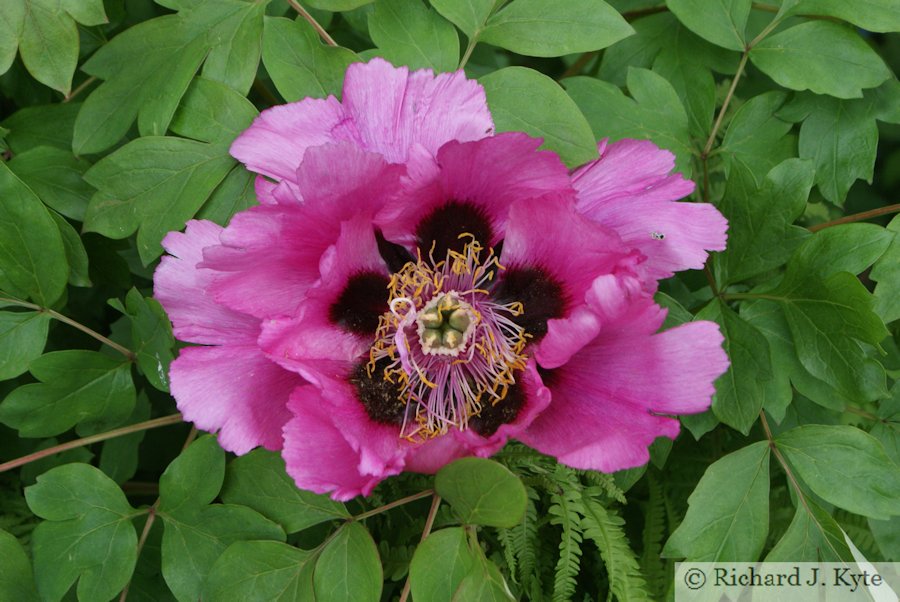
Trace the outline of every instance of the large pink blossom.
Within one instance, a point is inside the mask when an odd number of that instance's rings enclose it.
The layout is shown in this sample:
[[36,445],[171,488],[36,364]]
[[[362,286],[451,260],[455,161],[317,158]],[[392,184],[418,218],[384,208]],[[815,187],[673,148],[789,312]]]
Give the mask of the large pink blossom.
[[649,445],[657,436],[676,437],[680,427],[675,415],[701,412],[709,406],[715,379],[728,368],[721,335],[713,322],[694,322],[659,333],[666,312],[653,302],[658,280],[681,270],[703,267],[708,251],[724,249],[726,221],[710,204],[675,202],[693,191],[693,183],[672,172],[674,156],[645,141],[600,142],[600,158],[570,173],[555,154],[539,148],[541,141],[520,133],[495,134],[482,88],[460,72],[435,76],[429,71],[408,72],[378,59],[348,68],[342,101],[310,99],[266,110],[233,144],[231,153],[258,174],[257,191],[261,204],[235,216],[226,228],[198,220],[163,241],[168,252],[155,276],[156,295],[168,311],[178,337],[192,343],[171,366],[172,392],[186,418],[205,430],[218,431],[224,448],[240,454],[257,445],[281,450],[289,472],[300,487],[345,499],[370,492],[383,478],[407,470],[431,473],[458,456],[490,456],[513,437],[576,468],[614,471],[647,463]]

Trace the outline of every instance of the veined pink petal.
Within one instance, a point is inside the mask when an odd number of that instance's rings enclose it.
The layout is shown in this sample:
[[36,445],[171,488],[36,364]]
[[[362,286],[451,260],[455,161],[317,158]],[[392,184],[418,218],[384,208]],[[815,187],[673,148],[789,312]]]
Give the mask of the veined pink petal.
[[426,165],[419,169],[421,177],[409,180],[402,193],[390,201],[376,219],[387,239],[412,248],[416,242],[416,230],[422,219],[449,203],[460,203],[476,207],[489,221],[493,236],[491,241],[478,241],[484,245],[493,245],[503,238],[510,206],[519,200],[540,198],[549,203],[562,203],[574,198],[566,167],[554,153],[537,150],[542,141],[521,133],[511,132],[472,142],[462,143],[455,141],[449,142],[439,149],[436,160],[437,168],[429,174]]
[[410,73],[406,67],[394,67],[379,57],[365,63],[355,63],[348,68],[343,89],[343,108],[362,146],[382,154],[391,162],[405,162],[408,158],[411,145],[418,143],[434,155],[445,142],[477,140],[493,134],[493,123],[482,86],[476,81],[467,79],[462,71],[435,75],[431,70],[421,70]]
[[[532,360],[518,376],[517,387],[517,394],[522,395],[522,405],[513,419],[500,425],[495,432],[486,437],[479,434],[475,429],[471,428],[464,431],[454,431],[452,435],[459,440],[464,442],[470,451],[470,455],[475,455],[481,457],[489,457],[501,449],[509,439],[516,438],[532,424],[542,412],[548,411],[551,401],[551,392],[542,383],[537,371],[536,363]],[[498,405],[513,402],[512,398],[499,401]]]
[[173,324],[173,332],[180,340],[203,344],[249,343],[255,339],[259,330],[259,321],[253,317],[231,310],[216,303],[209,289],[216,272],[197,266],[202,260],[203,249],[218,245],[222,227],[208,221],[193,220],[188,222],[185,233],[171,232],[162,241],[163,246],[171,255],[163,256],[154,276],[154,295],[163,306]]
[[[318,493],[330,493],[335,500],[348,500],[358,495],[368,495],[379,482],[388,476],[401,472],[403,468],[403,451],[396,430],[370,423],[361,408],[352,408],[353,400],[335,404],[315,386],[309,385],[297,388],[288,404],[293,418],[284,426],[284,449],[282,453],[288,472],[299,487]],[[393,446],[395,453],[383,458],[359,445],[360,432],[387,447]],[[347,431],[353,430],[355,436],[347,438]]]
[[[357,214],[371,215],[381,207],[386,198],[394,194],[404,171],[402,166],[389,164],[381,157],[345,143],[311,148],[298,172],[302,184],[296,185],[303,195],[303,203],[261,205],[236,215],[220,237],[222,245],[206,250],[203,266],[221,272],[210,287],[217,301],[228,307],[262,318],[292,317],[296,313],[309,288],[318,280],[321,256],[338,239],[341,222]],[[340,177],[335,177],[336,170],[341,170]]]
[[[661,415],[702,412],[709,406],[714,390],[713,382],[728,368],[728,359],[721,345],[723,338],[715,324],[708,322],[694,322],[657,334],[650,334],[638,323],[632,330],[624,326],[604,331],[563,365],[552,372],[545,381],[552,392],[553,402],[519,438],[542,452],[555,456],[562,462],[573,467],[611,472],[640,465],[648,460],[647,446],[658,436],[675,437],[679,431],[678,421]],[[639,314],[635,321],[646,319],[646,314]]]
[[263,111],[254,121],[232,144],[230,150],[231,155],[246,165],[252,171],[279,180],[294,180],[296,171],[308,148],[337,141],[332,132],[346,118],[341,104],[333,96],[326,99],[307,98],[297,102],[272,107]]
[[272,450],[279,450],[282,446],[282,428],[291,416],[287,409],[288,398],[293,389],[304,382],[299,376],[283,369],[264,357],[254,344],[205,347],[190,347],[182,349],[170,369],[171,390],[185,419],[205,431],[219,433],[218,438],[222,447],[237,454],[243,454],[260,445]]
[[[311,380],[316,380],[315,370],[328,372],[367,353],[375,331],[366,336],[334,321],[333,308],[347,291],[361,298],[352,300],[356,310],[370,308],[371,318],[377,323],[377,318],[388,309],[387,288],[389,273],[380,255],[370,219],[362,214],[341,224],[341,233],[336,243],[323,254],[321,262],[321,280],[310,290],[298,316],[292,319],[271,320],[264,322],[263,333],[259,340],[260,347],[275,361],[285,367],[305,375]],[[352,290],[352,282],[358,282],[361,275],[368,280],[382,278],[381,297],[376,297],[378,290]]]
[[602,157],[576,170],[571,179],[578,193],[577,208],[583,215],[616,231],[627,244],[640,250],[648,259],[643,267],[652,280],[666,278],[681,270],[702,268],[709,251],[720,251],[725,249],[727,221],[712,205],[704,203],[673,202],[693,192],[694,183],[678,174],[669,174],[674,167],[674,155],[657,147],[650,141],[624,140],[608,145],[605,140],[599,144]]

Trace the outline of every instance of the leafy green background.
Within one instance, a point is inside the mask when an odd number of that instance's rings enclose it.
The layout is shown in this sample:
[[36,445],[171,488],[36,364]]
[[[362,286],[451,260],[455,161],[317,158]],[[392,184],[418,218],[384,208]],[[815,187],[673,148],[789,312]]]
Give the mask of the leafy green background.
[[[851,560],[854,547],[870,561],[900,561],[900,216],[900,111],[900,17],[895,0],[719,0],[303,0],[5,0],[0,15],[0,556],[0,600],[503,600],[670,599],[674,561]],[[268,105],[339,93],[347,64],[376,56],[415,68],[451,71],[461,66],[484,86],[498,131],[519,130],[538,136],[572,168],[595,158],[597,139],[646,138],[675,153],[678,169],[699,183],[692,200],[715,203],[730,221],[728,250],[713,255],[704,269],[664,281],[658,301],[670,310],[666,327],[700,318],[720,324],[733,367],[719,379],[711,411],[682,419],[686,430],[676,442],[656,441],[647,466],[610,475],[569,469],[516,443],[490,460],[466,459],[445,467],[437,476],[403,475],[384,482],[370,497],[342,504],[295,488],[278,456],[260,449],[237,459],[181,422],[168,392],[167,367],[178,351],[166,315],[150,293],[162,237],[195,216],[222,223],[255,202],[251,176],[226,153],[231,140]]]

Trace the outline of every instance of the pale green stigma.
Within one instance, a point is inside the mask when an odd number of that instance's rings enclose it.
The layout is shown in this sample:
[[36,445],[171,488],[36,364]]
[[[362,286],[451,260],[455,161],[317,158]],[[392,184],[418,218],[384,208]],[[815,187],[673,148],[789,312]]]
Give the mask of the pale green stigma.
[[464,349],[477,320],[476,313],[470,304],[460,299],[458,294],[454,292],[437,295],[419,312],[417,318],[418,330],[422,351],[427,354],[455,356]]

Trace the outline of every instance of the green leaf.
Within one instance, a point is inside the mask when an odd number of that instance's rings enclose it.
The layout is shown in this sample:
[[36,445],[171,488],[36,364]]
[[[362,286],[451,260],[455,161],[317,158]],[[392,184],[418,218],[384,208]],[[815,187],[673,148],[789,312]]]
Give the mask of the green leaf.
[[305,3],[314,8],[322,10],[338,12],[339,11],[349,11],[374,2],[374,0],[306,0]]
[[[23,62],[31,75],[40,82],[66,95],[70,92],[72,79],[78,59],[79,39],[76,25],[72,18],[61,9],[59,0],[27,0],[24,12],[24,19],[19,42],[19,50]],[[12,0],[13,5],[25,0]]]
[[94,189],[81,178],[90,165],[86,161],[76,158],[68,151],[50,147],[36,147],[21,153],[17,154],[7,163],[11,170],[40,197],[45,204],[69,218],[83,222],[86,207]]
[[3,127],[7,128],[11,131],[6,137],[6,141],[14,153],[19,154],[39,146],[50,146],[66,150],[71,150],[74,123],[81,104],[77,102],[71,102],[37,106],[26,107],[17,111],[2,122]]
[[875,298],[875,310],[887,324],[900,318],[900,305],[897,301],[900,296],[900,238],[897,234],[900,230],[900,216],[896,216],[887,227],[888,232],[895,234],[888,248],[881,257],[874,265],[870,273],[870,278],[877,282],[874,292]]
[[233,460],[228,466],[224,486],[221,493],[223,502],[245,505],[259,512],[268,518],[281,524],[287,533],[293,533],[328,520],[351,518],[343,504],[330,499],[327,495],[320,495],[297,488],[285,471],[284,461],[280,455],[266,450],[259,449]]
[[838,562],[853,560],[845,542],[841,529],[831,516],[810,499],[805,499],[803,503],[798,504],[796,512],[787,530],[765,558],[765,562]]
[[361,524],[353,522],[341,528],[323,549],[316,564],[313,581],[314,585],[315,599],[320,602],[342,602],[350,600],[362,602],[370,601],[377,602],[380,598],[383,585],[382,568],[376,545],[368,531]]
[[4,5],[4,11],[0,11],[0,75],[6,73],[14,62],[25,17],[25,4],[21,1],[15,0]]
[[[873,299],[859,280],[850,274],[842,271],[823,280],[815,276],[786,279],[779,288],[767,295],[780,302],[794,341],[797,356],[804,367],[810,374],[834,387],[850,399],[865,401],[871,396],[866,393],[867,384],[881,366],[865,357],[856,340],[876,344],[887,334],[884,324],[872,310]],[[883,377],[877,391],[879,397],[884,392]]]
[[60,0],[60,6],[64,10],[74,19],[81,24],[88,26],[94,26],[108,23],[108,19],[105,12],[103,0]]
[[99,470],[86,464],[76,463],[54,468],[39,477],[37,483],[24,491],[30,510],[45,520],[33,531],[33,550],[37,587],[42,599],[60,600],[78,578],[77,596],[80,601],[106,602],[124,587],[130,578],[137,559],[137,535],[131,521],[139,512],[130,506],[120,488]]
[[310,25],[301,19],[293,21],[287,19],[266,17],[265,21],[262,54],[263,62],[277,90],[285,100],[292,102],[307,97],[324,98],[331,94],[339,98],[347,66],[360,59],[347,48],[324,46]]
[[895,32],[900,31],[900,14],[897,10],[896,3],[892,0],[855,0],[852,4],[842,0],[799,0],[798,4],[791,10],[790,14],[805,14],[828,15],[854,24],[863,29],[874,32]]
[[172,131],[182,136],[206,142],[231,142],[252,123],[258,112],[251,102],[230,87],[216,81],[198,77],[190,86],[172,120],[171,127]]
[[861,223],[851,223],[825,229],[808,238],[792,257],[788,265],[788,278],[802,278],[809,273],[813,273],[824,278],[840,272],[848,272],[855,275],[863,272],[885,253],[893,238],[892,233],[877,225]]
[[714,2],[710,2],[703,0],[667,0],[666,4],[684,25],[697,34],[716,45],[732,50],[743,51],[746,45],[745,30],[751,6],[751,0],[718,0]]
[[465,530],[460,527],[452,527],[432,533],[418,546],[410,564],[409,575],[413,599],[440,602],[450,602],[454,593],[465,576],[474,568],[477,558],[470,548]]
[[875,540],[885,559],[889,561],[896,562],[900,555],[900,517],[893,517],[888,521],[880,521],[869,518],[867,522]]
[[824,20],[815,20],[797,25],[763,40],[750,51],[750,59],[754,65],[781,85],[794,90],[805,90],[846,99],[862,97],[862,89],[875,87],[891,77],[891,72],[875,51],[850,28]]
[[633,34],[634,30],[617,11],[602,0],[571,0],[561,3],[548,3],[543,0],[513,0],[489,18],[478,39],[523,55],[542,57],[550,57],[605,48]]
[[772,169],[759,188],[741,178],[730,179],[719,208],[729,221],[728,245],[724,253],[716,255],[715,264],[717,280],[724,285],[742,281],[784,264],[798,246],[810,235],[807,229],[791,225],[804,213],[815,173],[811,162],[797,159],[788,159]]
[[[99,468],[117,483],[124,483],[133,477],[138,469],[139,455],[139,447],[147,431],[141,430],[113,438],[103,442],[100,455]],[[136,424],[150,419],[151,409],[150,403],[145,392],[141,390],[138,394],[134,410],[125,423],[127,425]]]
[[627,77],[628,88],[632,98],[627,98],[617,86],[593,78],[579,77],[565,80],[567,92],[584,113],[597,138],[609,138],[613,141],[626,138],[649,139],[661,147],[672,151],[676,156],[676,170],[689,175],[691,170],[691,154],[687,115],[681,102],[671,84],[662,77],[646,69],[629,69]]
[[8,292],[24,297],[29,297],[42,306],[50,306],[59,299],[65,288],[69,273],[63,241],[56,223],[33,191],[11,172],[5,163],[0,162],[0,214],[0,287],[7,288]]
[[483,553],[478,555],[479,562],[461,582],[452,599],[453,602],[509,602],[515,599],[512,595],[504,579],[497,566],[491,561],[484,557]]
[[524,515],[526,503],[525,489],[520,479],[503,466],[487,459],[470,457],[457,460],[439,470],[435,479],[435,489],[451,506],[464,523],[510,528],[516,526]]
[[138,230],[137,245],[141,260],[147,265],[162,253],[161,240],[169,231],[182,229],[184,225],[198,210],[235,163],[227,154],[226,147],[172,137],[144,137],[133,141],[96,163],[85,175],[85,179],[101,192],[92,199],[86,215],[84,229],[113,238],[122,238]]
[[712,320],[719,324],[725,338],[724,347],[731,361],[728,371],[716,381],[716,394],[711,409],[721,421],[747,435],[756,421],[763,406],[768,403],[786,405],[792,395],[787,378],[775,379],[768,342],[760,331],[742,319],[723,302],[716,302],[708,305],[697,314],[697,319]]
[[222,485],[225,469],[225,454],[213,435],[205,435],[195,441],[170,464],[160,479],[160,511],[171,514],[186,513],[211,503],[216,498]]
[[230,545],[237,541],[254,540],[271,540],[284,542],[284,532],[275,524],[254,511],[243,506],[217,504],[193,509],[187,514],[180,512],[176,515],[160,512],[165,526],[162,542],[162,572],[166,582],[174,595],[181,601],[192,601],[199,600],[207,577],[215,562]]
[[900,514],[900,468],[889,459],[879,441],[866,433],[852,426],[804,425],[778,435],[775,442],[799,477],[817,495],[826,501],[854,513],[878,519],[882,519]]
[[131,323],[131,332],[132,350],[136,356],[138,366],[151,384],[157,389],[167,392],[169,388],[168,373],[170,364],[174,358],[173,350],[175,343],[168,317],[159,302],[152,298],[145,298],[133,287],[127,294],[124,310]]
[[843,203],[850,188],[857,178],[872,182],[878,139],[878,131],[873,103],[870,99],[843,100],[826,96],[819,96],[806,93],[792,103],[789,110],[801,112],[805,115],[799,137],[799,153],[801,158],[812,159],[816,168],[816,182],[822,194],[827,200],[839,205]]
[[554,150],[570,168],[597,158],[596,142],[590,126],[578,107],[552,79],[538,72],[522,67],[508,67],[491,73],[479,79],[485,90],[489,106],[498,132],[521,131],[544,140],[543,148]]
[[69,268],[68,283],[74,286],[83,287],[91,286],[89,275],[88,257],[83,243],[78,233],[66,219],[51,210],[50,214],[57,226],[61,235]]
[[100,48],[83,66],[84,71],[105,81],[87,97],[76,120],[73,145],[76,155],[104,151],[122,138],[137,117],[141,135],[161,135],[165,133],[180,102],[200,65],[204,63],[202,77],[220,82],[243,94],[248,91],[255,77],[261,52],[262,22],[268,0],[260,2],[244,2],[236,0],[202,3],[173,15],[167,15],[146,21],[128,29]]
[[[760,301],[742,305],[741,316],[760,330],[766,337],[769,342],[776,374],[784,370],[789,376],[792,384],[800,394],[822,406],[836,410],[841,410],[849,403],[854,403],[853,399],[840,391],[831,383],[813,376],[803,365],[798,357],[793,337],[784,312],[778,304],[765,301]],[[877,399],[885,394],[885,375],[883,366],[859,353],[859,357],[848,358],[848,362],[856,372],[857,380],[851,396],[862,400]],[[778,413],[772,415],[779,421],[784,413],[784,408],[778,408]],[[767,407],[767,411],[773,408]]]
[[465,33],[470,38],[483,27],[495,6],[495,0],[431,0],[431,4],[435,10]]
[[160,496],[159,513],[165,525],[162,543],[162,571],[167,584],[179,600],[195,600],[199,599],[206,576],[219,556],[234,542],[254,539],[284,541],[285,536],[282,529],[250,508],[237,505],[207,505],[218,495],[224,477],[225,463],[224,453],[212,435],[200,438],[170,464],[160,479]]
[[31,563],[22,546],[14,536],[0,529],[0,557],[3,561],[0,565],[0,599],[21,602],[35,602],[39,600],[34,580]]
[[895,382],[891,390],[891,398],[881,401],[877,413],[879,420],[871,427],[870,434],[877,439],[884,445],[886,452],[894,462],[900,465],[900,383]]
[[229,546],[212,567],[205,585],[202,600],[210,602],[240,600],[244,602],[292,602],[316,599],[313,589],[313,571],[317,555],[280,542],[270,541],[237,541]]
[[40,356],[46,343],[50,318],[48,314],[40,312],[1,311],[0,316],[0,380],[5,380],[13,378],[25,372],[31,362]]
[[787,96],[781,92],[766,92],[749,100],[737,110],[727,130],[719,150],[723,156],[726,173],[731,181],[737,174],[746,175],[755,187],[762,187],[764,179],[775,166],[796,155],[796,143],[793,137],[787,135],[793,125],[777,117],[776,113],[783,105]]
[[709,562],[744,562],[757,560],[765,543],[769,519],[769,447],[767,441],[759,441],[719,459],[708,468],[688,500],[689,506],[685,519],[668,540],[663,551],[664,557],[683,557],[690,561]]
[[228,223],[233,215],[258,204],[255,191],[255,185],[256,174],[246,169],[240,164],[233,168],[222,182],[216,188],[194,218],[199,219],[207,219],[224,226]]
[[406,65],[411,68],[428,68],[438,72],[456,70],[459,60],[459,39],[455,28],[437,13],[425,7],[420,0],[381,0],[375,4],[375,9],[368,17],[369,32],[383,57],[396,65]]
[[80,423],[87,423],[89,430],[99,430],[119,424],[131,413],[135,402],[135,391],[130,372],[130,366],[126,361],[93,351],[68,350],[48,353],[31,362],[29,370],[40,382],[21,386],[8,395],[0,406],[0,420],[9,426],[18,429],[22,437],[41,437],[59,434]]

